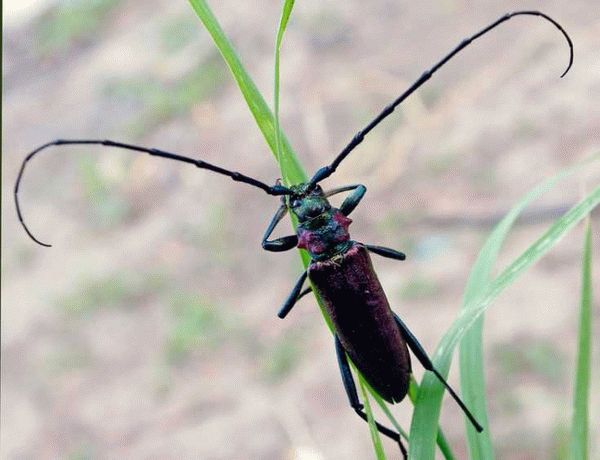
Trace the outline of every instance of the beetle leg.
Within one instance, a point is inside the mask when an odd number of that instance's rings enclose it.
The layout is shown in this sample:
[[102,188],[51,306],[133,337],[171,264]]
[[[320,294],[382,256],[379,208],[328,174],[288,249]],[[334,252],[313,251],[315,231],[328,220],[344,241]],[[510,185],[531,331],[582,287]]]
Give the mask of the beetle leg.
[[[367,415],[363,410],[363,406],[359,399],[355,383],[351,371],[345,351],[339,339],[336,334],[335,341],[336,353],[344,387],[351,406],[362,419],[368,423],[368,419]],[[407,451],[401,440],[400,434],[380,424],[379,422],[375,421],[375,425],[380,433],[392,439],[397,442],[404,458],[406,460],[407,456]]]
[[262,245],[263,249],[273,252],[280,252],[290,250],[297,246],[298,240],[297,235],[291,235],[271,240],[268,239],[277,225],[285,215],[287,212],[287,207],[284,202],[278,209],[272,219],[264,235],[263,234]]
[[355,184],[336,188],[326,192],[325,196],[329,197],[342,192],[350,191],[354,190],[355,191],[351,194],[344,200],[339,209],[347,217],[356,207],[365,195],[367,189],[364,185],[360,184]]
[[[302,292],[298,293],[294,301],[294,294],[296,294],[296,285],[288,298],[278,314],[281,319],[285,318],[293,306],[302,298],[311,292],[312,292],[312,285],[303,290]],[[287,303],[291,303],[290,307]]]
[[308,286],[310,287],[305,288],[298,296],[296,301],[298,301],[305,296],[311,292],[312,292],[312,286]]
[[390,248],[372,245],[367,245],[363,245],[371,252],[372,252],[383,257],[389,258],[402,261],[406,259],[406,255],[403,253]]
[[398,315],[394,313],[394,317],[402,335],[408,346],[426,370],[433,372],[436,376],[449,392],[453,398],[463,411],[474,427],[479,432],[483,432],[483,427],[478,423],[473,415],[469,410],[464,403],[440,373],[435,369],[431,360],[422,346]]
[[303,285],[306,280],[307,276],[306,270],[300,277],[286,300],[284,304],[278,313],[278,317],[282,319],[285,318],[299,299]]

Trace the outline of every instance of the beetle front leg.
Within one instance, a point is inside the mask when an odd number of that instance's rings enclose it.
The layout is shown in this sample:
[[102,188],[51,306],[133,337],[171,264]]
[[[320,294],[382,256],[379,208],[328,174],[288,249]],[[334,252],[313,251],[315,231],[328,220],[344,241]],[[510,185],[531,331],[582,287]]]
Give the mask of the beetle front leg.
[[352,194],[351,194],[344,200],[339,209],[347,217],[357,206],[364,196],[367,190],[365,186],[361,184],[357,184],[355,185],[350,185],[337,188],[326,192],[325,196],[329,197],[342,192],[355,190]]
[[[368,423],[368,419],[367,415],[363,410],[363,406],[359,399],[355,383],[353,378],[345,351],[339,339],[336,334],[335,341],[336,353],[344,387],[351,406],[355,411],[364,421]],[[400,435],[396,432],[375,421],[375,425],[380,433],[392,439],[398,443],[400,449],[404,459],[407,460],[407,451],[402,442]]]
[[431,360],[422,346],[398,315],[394,313],[395,320],[405,341],[410,349],[426,370],[433,372],[440,381],[446,388],[477,431],[482,432],[483,428],[477,421],[473,415],[450,385],[446,381],[442,375],[435,369]]
[[263,249],[273,252],[280,252],[289,250],[295,248],[298,243],[298,239],[296,235],[290,235],[272,240],[268,240],[275,228],[285,215],[287,212],[287,207],[284,202],[278,209],[272,219],[264,235],[261,243]]

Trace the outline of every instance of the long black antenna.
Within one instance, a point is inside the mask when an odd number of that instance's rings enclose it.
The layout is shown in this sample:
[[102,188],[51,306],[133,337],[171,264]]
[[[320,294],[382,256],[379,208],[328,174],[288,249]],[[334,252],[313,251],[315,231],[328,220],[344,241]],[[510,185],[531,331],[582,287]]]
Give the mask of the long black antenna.
[[19,202],[18,195],[20,183],[24,173],[27,163],[37,154],[43,150],[52,146],[69,145],[98,145],[121,148],[128,150],[150,154],[150,155],[188,163],[202,169],[206,169],[229,177],[235,181],[245,183],[261,189],[270,195],[283,195],[292,194],[291,190],[281,185],[270,186],[258,180],[240,173],[228,170],[204,161],[153,148],[147,148],[131,144],[122,143],[109,140],[66,140],[60,139],[45,144],[37,148],[27,155],[23,161],[15,184],[14,192],[14,196],[17,214],[20,222],[26,232],[32,240],[41,245],[47,247],[51,247],[51,245],[38,240],[30,231],[24,221]]
[[432,67],[421,75],[408,89],[389,105],[363,129],[354,135],[351,141],[338,155],[330,165],[320,168],[315,174],[311,180],[310,184],[314,185],[334,173],[338,166],[348,155],[353,149],[361,143],[366,135],[384,119],[388,116],[409,96],[422,85],[431,78],[433,74],[450,60],[458,53],[480,37],[504,22],[516,16],[523,15],[529,15],[541,17],[553,24],[563,35],[568,43],[570,54],[568,66],[561,76],[564,77],[571,67],[573,62],[573,44],[569,36],[559,23],[550,17],[538,11],[518,11],[516,12],[508,13],[475,34],[463,40],[448,54]]

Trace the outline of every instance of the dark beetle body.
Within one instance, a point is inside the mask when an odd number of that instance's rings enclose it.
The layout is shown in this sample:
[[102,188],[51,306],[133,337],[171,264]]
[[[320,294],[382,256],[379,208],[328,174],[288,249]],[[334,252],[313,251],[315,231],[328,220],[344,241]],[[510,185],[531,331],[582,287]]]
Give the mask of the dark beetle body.
[[400,402],[407,393],[411,370],[410,358],[406,342],[402,335],[383,289],[373,267],[367,246],[351,240],[348,229],[352,221],[348,216],[367,190],[364,186],[357,186],[355,192],[346,199],[339,209],[332,206],[327,199],[329,195],[318,186],[312,187],[307,183],[291,188],[296,193],[289,198],[289,206],[299,221],[297,232],[297,246],[307,250],[311,256],[311,262],[307,270],[308,277],[321,299],[334,326],[335,334],[343,349],[373,388],[389,403]]
[[367,250],[364,245],[354,242],[346,252],[324,261],[313,261],[308,268],[308,277],[321,298],[345,351],[372,387],[386,400],[391,403],[401,401],[407,393],[411,369],[410,357],[407,346],[397,325],[385,294],[374,270]]

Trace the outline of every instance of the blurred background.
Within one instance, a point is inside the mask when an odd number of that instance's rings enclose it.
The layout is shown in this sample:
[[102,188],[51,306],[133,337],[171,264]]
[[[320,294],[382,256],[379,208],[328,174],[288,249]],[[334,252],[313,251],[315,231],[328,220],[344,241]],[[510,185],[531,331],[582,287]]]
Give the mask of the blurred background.
[[[54,245],[50,250],[34,244],[18,226],[11,195],[20,162],[33,147],[56,138],[110,138],[188,154],[272,183],[280,174],[238,90],[206,32],[186,1],[80,0],[3,1],[2,272],[2,459],[184,458],[221,459],[323,459],[374,458],[368,428],[348,407],[336,362],[333,341],[311,296],[302,301],[284,322],[275,315],[301,270],[298,255],[265,253],[259,242],[278,200],[218,176],[179,164],[111,149],[70,147],[44,152],[28,168],[21,191],[23,211],[34,234]],[[560,21],[575,43],[575,67],[561,80],[568,56],[565,42],[553,26],[532,16],[515,18],[467,49],[373,132],[325,185],[365,183],[370,191],[353,215],[353,238],[406,251],[407,262],[374,260],[392,305],[431,353],[456,316],[469,268],[493,223],[533,185],[600,149],[600,10],[587,0],[555,1],[329,1],[305,0],[297,2],[282,52],[282,125],[309,172],[329,162],[362,126],[459,41],[509,10],[538,8]],[[485,354],[491,427],[499,459],[564,458],[570,420],[580,282],[582,228],[577,228],[492,305],[486,318]],[[274,39],[281,2],[222,0],[211,5],[256,82],[271,104]],[[500,261],[500,269],[536,239],[556,216],[600,180],[598,164],[538,200],[510,237]],[[440,421],[459,459],[465,458],[464,425],[458,407],[446,396]],[[392,409],[407,430],[410,424],[411,404],[405,401]],[[598,392],[592,392],[592,434],[600,430]],[[598,388],[600,376],[596,352],[592,388]],[[394,444],[384,440],[390,459],[399,455]],[[454,366],[449,381],[458,387],[458,374]],[[595,271],[600,270],[596,238]],[[597,456],[598,437],[591,440]]]

